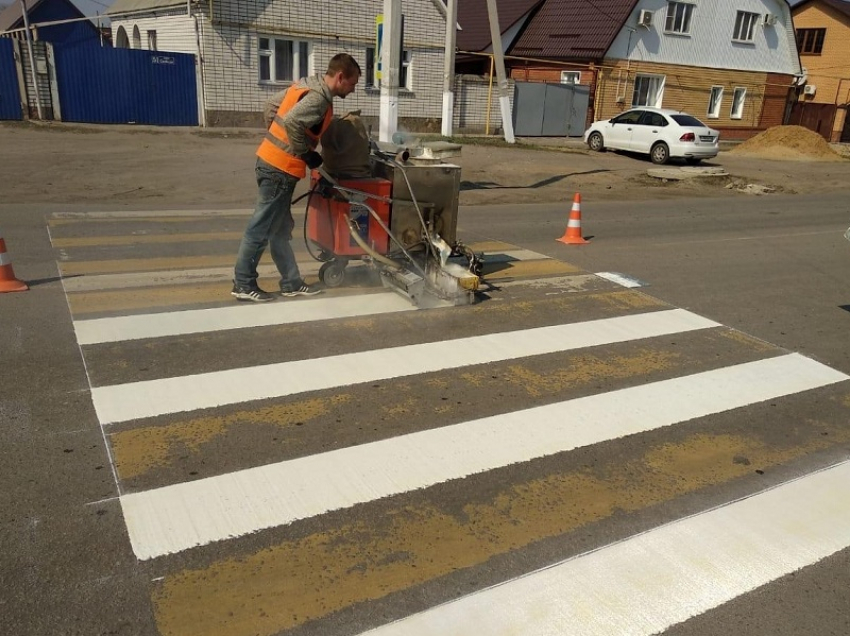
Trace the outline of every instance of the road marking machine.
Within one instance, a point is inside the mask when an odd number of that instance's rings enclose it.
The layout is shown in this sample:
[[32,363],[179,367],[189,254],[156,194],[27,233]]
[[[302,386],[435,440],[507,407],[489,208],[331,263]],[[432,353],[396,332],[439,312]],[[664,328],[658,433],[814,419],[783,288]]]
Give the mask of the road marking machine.
[[383,285],[405,296],[417,307],[446,306],[472,304],[481,279],[482,258],[457,239],[457,217],[461,167],[434,158],[428,148],[415,148],[413,158],[408,148],[368,141],[368,160],[355,178],[333,173],[328,163],[312,172],[305,222],[305,238],[310,255],[323,263],[319,271],[320,280],[329,288],[338,287],[345,281],[347,264],[353,260],[363,261],[377,270]]

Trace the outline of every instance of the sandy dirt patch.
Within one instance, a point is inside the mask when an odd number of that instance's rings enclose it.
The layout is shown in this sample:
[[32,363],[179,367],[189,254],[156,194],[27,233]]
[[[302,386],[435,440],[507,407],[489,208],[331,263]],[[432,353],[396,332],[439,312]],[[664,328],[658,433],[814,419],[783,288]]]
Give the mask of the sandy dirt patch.
[[[187,129],[0,122],[0,199],[4,203],[98,204],[120,209],[170,206],[253,207],[256,191],[254,176],[254,153],[262,135],[260,130],[230,129]],[[653,167],[647,158],[612,152],[592,153],[578,140],[556,140],[554,145],[541,146],[540,140],[526,139],[513,146],[465,143],[456,162],[462,166],[461,205],[546,203],[571,201],[575,193],[598,200],[641,200],[684,197],[747,196],[727,184],[759,184],[783,193],[816,193],[847,189],[850,182],[850,161],[836,157],[789,160],[791,154],[766,146],[756,155],[727,150],[706,165],[722,165],[729,173],[729,177],[664,183],[647,177],[647,170]]]

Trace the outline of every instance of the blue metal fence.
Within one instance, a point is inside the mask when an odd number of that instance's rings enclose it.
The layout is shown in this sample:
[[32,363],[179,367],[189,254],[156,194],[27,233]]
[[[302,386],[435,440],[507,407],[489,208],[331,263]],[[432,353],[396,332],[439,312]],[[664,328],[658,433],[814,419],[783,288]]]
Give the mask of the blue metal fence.
[[0,120],[19,120],[23,117],[17,73],[13,49],[13,41],[7,38],[0,38]]
[[156,125],[182,125],[193,126],[198,124],[198,106],[194,56],[190,54],[126,49],[66,47],[57,44],[54,50],[57,83],[63,121],[97,123],[130,123]]

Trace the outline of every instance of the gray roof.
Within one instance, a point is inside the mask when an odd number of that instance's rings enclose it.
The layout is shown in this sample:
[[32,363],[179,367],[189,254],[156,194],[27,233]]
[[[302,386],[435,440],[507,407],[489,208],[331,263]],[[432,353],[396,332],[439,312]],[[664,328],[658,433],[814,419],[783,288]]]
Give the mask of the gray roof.
[[[22,10],[20,0],[16,0],[4,8],[0,6],[0,32],[24,27]],[[85,18],[84,14],[69,0],[50,0],[53,2],[60,2],[66,6],[70,13],[79,18]],[[31,16],[34,10],[49,0],[27,0],[27,7],[28,16]]]
[[123,14],[138,11],[145,11],[177,6],[186,6],[185,0],[116,0],[105,13],[108,15]]
[[[23,14],[22,13],[20,1],[12,3],[4,9],[0,11],[0,32],[14,28],[18,28],[18,23],[21,22],[21,26],[23,26],[22,21]],[[27,7],[30,12],[43,0],[38,0]]]

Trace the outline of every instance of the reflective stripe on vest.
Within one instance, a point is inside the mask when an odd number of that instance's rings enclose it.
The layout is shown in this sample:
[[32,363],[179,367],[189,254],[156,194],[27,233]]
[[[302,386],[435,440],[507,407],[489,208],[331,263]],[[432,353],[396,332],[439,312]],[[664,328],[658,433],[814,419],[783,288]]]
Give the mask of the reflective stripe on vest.
[[[306,165],[304,161],[293,154],[283,122],[285,116],[311,89],[294,85],[288,89],[266,134],[256,153],[262,160],[280,170],[301,179],[306,176]],[[317,127],[305,131],[306,135],[313,143],[313,148],[317,145],[320,137],[329,125],[333,115],[332,105],[330,103],[323,119]]]

